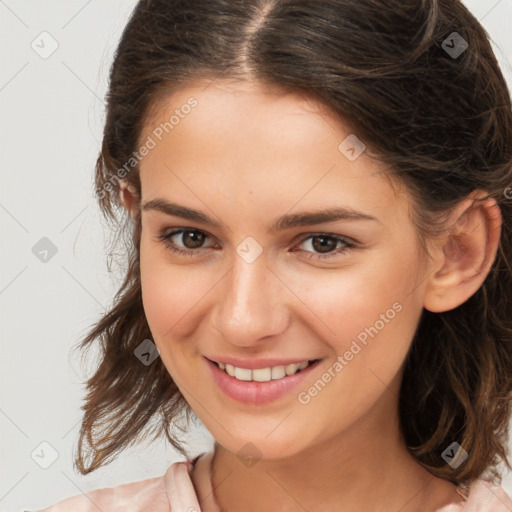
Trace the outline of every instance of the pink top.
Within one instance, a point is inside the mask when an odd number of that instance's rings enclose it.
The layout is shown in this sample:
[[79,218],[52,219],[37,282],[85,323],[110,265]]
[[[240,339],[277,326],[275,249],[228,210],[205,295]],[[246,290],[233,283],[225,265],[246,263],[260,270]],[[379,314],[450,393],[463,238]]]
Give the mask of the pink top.
[[[201,512],[193,484],[188,472],[192,466],[204,453],[189,461],[172,463],[163,476],[120,485],[112,488],[103,488],[90,491],[86,494],[82,494],[71,497],[36,512],[157,512]],[[512,512],[512,501],[501,486],[495,486],[483,479],[478,479],[472,483],[468,490],[458,486],[457,492],[464,498],[464,502],[452,503],[439,508],[434,512]],[[208,453],[205,458],[210,458],[213,453]]]

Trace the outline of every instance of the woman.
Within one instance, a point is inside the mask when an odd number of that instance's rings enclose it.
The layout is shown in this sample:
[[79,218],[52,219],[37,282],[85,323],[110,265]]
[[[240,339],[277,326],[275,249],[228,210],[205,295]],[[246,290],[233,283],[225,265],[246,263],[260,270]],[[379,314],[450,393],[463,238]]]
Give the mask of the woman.
[[[189,462],[172,464],[164,476],[70,498],[43,510],[216,511],[374,511],[431,512],[512,510],[512,502],[501,487],[496,466],[501,458],[510,469],[506,452],[511,392],[511,205],[506,192],[512,184],[512,112],[509,92],[483,28],[458,0],[414,0],[399,3],[370,0],[213,1],[145,0],[138,2],[121,39],[111,71],[104,138],[95,176],[99,203],[107,218],[117,219],[115,208],[123,205],[131,238],[126,277],[113,307],[81,343],[83,349],[101,339],[102,362],[90,380],[76,463],[82,475],[94,471],[131,443],[164,433]],[[183,414],[198,417],[215,439],[214,451],[191,458],[172,431]]]

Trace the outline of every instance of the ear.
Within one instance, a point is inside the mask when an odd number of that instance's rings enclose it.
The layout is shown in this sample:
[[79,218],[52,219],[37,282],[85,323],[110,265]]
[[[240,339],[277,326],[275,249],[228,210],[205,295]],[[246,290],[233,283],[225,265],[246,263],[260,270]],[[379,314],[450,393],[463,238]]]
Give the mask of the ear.
[[482,285],[490,270],[495,259],[500,240],[502,219],[499,207],[493,198],[482,199],[486,194],[482,191],[475,191],[463,201],[457,205],[450,216],[448,232],[434,243],[434,248],[432,253],[432,264],[425,288],[424,299],[424,308],[433,312],[448,311],[457,307],[462,304],[474,294]]
[[133,216],[134,205],[136,204],[136,199],[138,196],[137,192],[133,186],[124,181],[120,181],[120,189],[119,193],[121,202],[127,211]]

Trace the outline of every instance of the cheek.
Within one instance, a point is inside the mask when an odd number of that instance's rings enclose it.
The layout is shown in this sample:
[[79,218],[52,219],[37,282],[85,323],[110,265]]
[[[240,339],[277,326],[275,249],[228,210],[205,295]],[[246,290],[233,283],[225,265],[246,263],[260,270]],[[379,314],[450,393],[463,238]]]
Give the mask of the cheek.
[[369,276],[352,274],[351,278],[325,281],[308,298],[308,307],[319,315],[312,325],[318,338],[329,347],[329,356],[321,373],[314,376],[300,390],[299,402],[325,414],[331,419],[327,425],[335,431],[346,422],[350,423],[370,409],[389,390],[397,395],[400,389],[392,389],[395,381],[409,350],[422,309],[414,294],[407,296],[411,284],[407,276],[389,274],[389,278],[394,278],[393,287],[384,286],[388,279],[379,280],[376,274],[373,280],[368,280]]
[[183,337],[183,326],[187,324],[187,320],[194,306],[203,294],[195,285],[200,286],[200,282],[195,283],[190,280],[190,274],[177,267],[169,265],[162,256],[158,248],[152,248],[148,251],[144,250],[144,245],[141,241],[141,278],[142,300],[145,314],[154,342],[158,348],[163,363],[169,374],[179,383],[187,373],[185,364],[189,357],[188,352],[194,347],[178,341]]
[[318,324],[322,322],[336,335],[344,338],[348,335],[352,336],[372,325],[388,312],[385,320],[398,318],[397,310],[404,308],[421,309],[420,290],[417,286],[416,269],[418,263],[414,259],[381,251],[378,255],[376,254],[340,269],[317,269],[304,272],[295,271],[282,274],[282,279],[317,319]]
[[173,335],[186,336],[185,330],[190,329],[189,317],[194,314],[195,309],[206,296],[218,277],[212,276],[209,270],[196,267],[192,270],[192,266],[171,264],[166,257],[165,249],[158,246],[153,242],[146,240],[142,237],[140,256],[142,298],[145,314],[152,333],[156,341],[160,342]]
[[310,328],[314,330],[317,337],[329,346],[333,363],[337,356],[344,356],[346,363],[352,370],[343,372],[354,376],[366,374],[371,367],[388,382],[399,368],[407,354],[422,312],[421,287],[417,286],[417,275],[418,261],[414,247],[397,247],[380,252],[350,267],[338,270],[329,270],[289,275],[287,282],[307,307]]

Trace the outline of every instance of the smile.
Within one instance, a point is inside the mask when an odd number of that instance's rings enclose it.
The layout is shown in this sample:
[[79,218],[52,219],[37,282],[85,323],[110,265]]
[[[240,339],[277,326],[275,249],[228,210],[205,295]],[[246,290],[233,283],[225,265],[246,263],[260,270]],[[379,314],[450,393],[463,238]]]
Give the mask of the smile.
[[215,387],[221,391],[223,395],[237,402],[254,405],[259,405],[271,402],[290,394],[293,389],[304,383],[305,379],[312,373],[322,360],[318,359],[296,363],[253,369],[236,367],[226,363],[218,363],[205,357],[204,360],[214,383]]
[[300,363],[286,365],[280,365],[272,367],[268,367],[259,369],[250,369],[237,367],[230,364],[216,363],[220,369],[225,371],[230,376],[242,381],[246,381],[267,382],[271,380],[277,380],[294,374],[302,370],[312,364],[315,360],[310,361],[304,361]]

